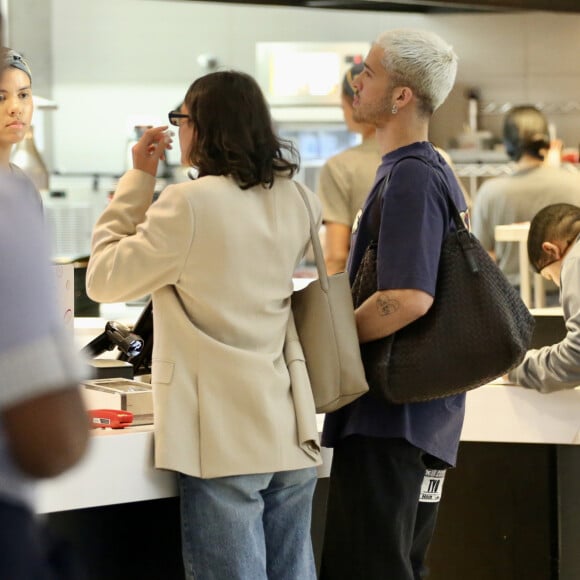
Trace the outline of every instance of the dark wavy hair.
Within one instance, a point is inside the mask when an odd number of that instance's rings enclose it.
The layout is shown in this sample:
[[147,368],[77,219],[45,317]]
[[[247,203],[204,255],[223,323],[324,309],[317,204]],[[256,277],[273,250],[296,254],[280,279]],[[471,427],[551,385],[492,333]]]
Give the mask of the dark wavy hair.
[[199,78],[188,88],[184,101],[193,125],[194,135],[188,157],[192,165],[198,169],[200,178],[206,175],[227,175],[232,177],[243,190],[260,184],[271,189],[277,175],[293,176],[299,169],[299,154],[291,142],[279,138],[274,131],[268,106],[260,88],[257,83],[250,75],[235,71],[218,71]]
[[538,212],[531,221],[527,242],[528,256],[531,264],[538,273],[550,261],[550,256],[543,250],[542,245],[545,241],[551,241],[568,239],[571,243],[580,232],[580,207],[565,203],[560,203],[547,206]]

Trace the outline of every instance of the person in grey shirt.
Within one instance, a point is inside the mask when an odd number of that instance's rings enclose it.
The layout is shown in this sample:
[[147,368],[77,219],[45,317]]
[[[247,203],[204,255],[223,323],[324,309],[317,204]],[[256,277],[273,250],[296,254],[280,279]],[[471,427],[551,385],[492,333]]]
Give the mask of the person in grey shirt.
[[[502,271],[513,286],[518,286],[520,282],[518,251],[518,244],[495,241],[495,226],[530,221],[537,212],[548,205],[556,203],[569,203],[580,206],[580,173],[560,167],[549,166],[543,160],[550,147],[550,140],[548,134],[548,123],[543,113],[533,106],[518,106],[509,111],[504,121],[503,136],[507,154],[516,163],[513,174],[489,179],[482,184],[475,197],[472,212],[472,230],[483,246],[494,258]],[[547,289],[557,293],[557,288],[550,284]]]
[[563,312],[566,325],[566,337],[557,344],[528,351],[522,363],[506,375],[509,381],[544,393],[573,388],[580,385],[580,246],[580,207],[569,204],[552,204],[538,212],[531,222],[528,238],[528,253],[530,262],[537,272],[560,287]]
[[0,579],[82,580],[79,569],[65,571],[64,566],[73,566],[74,555],[58,543],[54,543],[34,515],[34,480],[57,476],[76,464],[82,457],[88,442],[89,423],[77,383],[88,374],[88,367],[80,358],[64,326],[61,313],[57,306],[56,285],[47,250],[50,245],[45,234],[42,212],[36,198],[33,183],[20,177],[0,172],[0,262],[2,269],[0,282],[0,431]]

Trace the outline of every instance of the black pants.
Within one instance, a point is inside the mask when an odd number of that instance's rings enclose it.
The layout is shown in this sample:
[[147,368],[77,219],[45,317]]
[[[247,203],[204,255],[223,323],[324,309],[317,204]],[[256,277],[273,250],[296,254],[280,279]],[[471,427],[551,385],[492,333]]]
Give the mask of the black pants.
[[0,501],[0,579],[5,580],[83,580],[87,577],[80,563],[69,547],[49,534],[29,509],[8,502]]
[[426,577],[425,556],[434,531],[439,501],[424,502],[420,500],[426,469],[445,469],[446,465],[411,445],[403,439],[386,439],[357,436],[350,436],[341,441],[334,449],[330,480],[326,526],[320,576],[321,580],[418,580]]

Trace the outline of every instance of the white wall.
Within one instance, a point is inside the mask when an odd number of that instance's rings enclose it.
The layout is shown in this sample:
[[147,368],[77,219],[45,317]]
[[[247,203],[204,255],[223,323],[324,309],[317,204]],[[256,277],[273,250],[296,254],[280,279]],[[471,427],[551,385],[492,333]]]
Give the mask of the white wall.
[[[214,53],[222,66],[242,70],[254,74],[255,42],[281,40],[370,40],[389,23],[411,26],[425,25],[421,16],[386,17],[375,13],[336,12],[272,7],[251,7],[217,3],[150,0],[52,0],[52,70],[54,82],[52,96],[59,104],[58,110],[50,114],[53,118],[53,168],[63,172],[121,172],[124,168],[125,150],[129,129],[140,114],[165,123],[166,113],[180,102],[189,84],[204,72],[195,61],[200,53]],[[22,32],[11,40],[13,45],[28,53],[34,73],[35,61],[32,54],[36,37]],[[20,0],[15,0],[11,15],[20,11]]]
[[[12,45],[28,55],[35,78],[49,65],[45,55],[51,55],[52,95],[60,107],[52,115],[53,135],[51,157],[53,168],[65,172],[122,172],[128,131],[139,115],[165,122],[166,112],[178,103],[192,80],[204,73],[195,60],[200,53],[215,53],[221,66],[238,69],[254,74],[254,48],[257,41],[370,41],[383,29],[406,26],[433,29],[453,44],[461,59],[456,91],[435,118],[435,133],[442,139],[459,132],[468,115],[463,91],[468,87],[480,87],[483,100],[505,103],[540,102],[559,103],[580,100],[580,37],[580,14],[525,13],[494,15],[458,15],[432,16],[370,12],[338,11],[159,0],[11,0]],[[568,145],[580,143],[580,114],[549,114]],[[500,114],[481,117],[481,123],[497,132],[502,120]],[[39,10],[46,33],[38,35],[38,18],[29,26],[31,10]]]
[[[580,110],[576,107],[580,102],[580,58],[575,57],[580,54],[580,14],[569,14],[542,12],[485,16],[481,15],[460,15],[432,17],[433,29],[454,45],[460,57],[457,86],[447,104],[443,106],[439,116],[452,124],[456,131],[460,128],[456,121],[467,121],[467,105],[462,93],[466,87],[480,87],[483,101],[504,104],[536,104],[543,107],[550,121],[556,125],[559,136],[570,146],[577,147],[580,142]],[[481,116],[481,124],[501,136],[502,114]],[[561,113],[571,102],[575,105],[571,113]],[[462,106],[462,114],[457,117],[456,110]]]

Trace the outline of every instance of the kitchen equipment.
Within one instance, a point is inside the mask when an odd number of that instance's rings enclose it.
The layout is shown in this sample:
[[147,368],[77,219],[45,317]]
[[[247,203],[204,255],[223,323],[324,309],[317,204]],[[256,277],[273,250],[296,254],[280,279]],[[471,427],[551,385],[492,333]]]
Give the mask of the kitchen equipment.
[[116,378],[122,378],[133,379],[134,375],[134,366],[129,362],[114,359],[102,358],[96,358],[89,361],[88,365],[92,368],[95,379]]
[[479,91],[473,88],[468,90],[466,95],[468,99],[468,125],[470,130],[474,133],[478,131],[478,120],[479,98]]
[[153,424],[153,409],[152,388],[150,384],[144,382],[123,378],[109,378],[103,379],[88,380],[81,383],[83,398],[89,410],[102,409],[112,409],[122,411],[128,411],[133,414],[133,425]]
[[139,336],[133,333],[127,326],[116,321],[108,321],[105,326],[105,330],[82,349],[86,356],[95,357],[101,354],[107,350],[112,350],[116,347],[128,356],[130,360],[141,353],[143,346],[143,339]]

